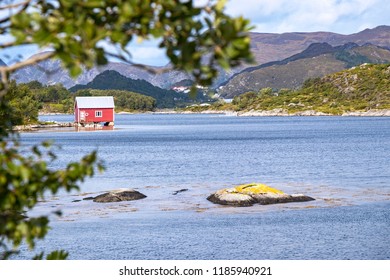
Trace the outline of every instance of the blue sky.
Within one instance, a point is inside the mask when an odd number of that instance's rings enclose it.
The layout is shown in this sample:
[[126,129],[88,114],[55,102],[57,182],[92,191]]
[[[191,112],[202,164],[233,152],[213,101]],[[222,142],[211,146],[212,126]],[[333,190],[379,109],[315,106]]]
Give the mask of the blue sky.
[[[251,20],[255,32],[273,33],[327,31],[343,34],[350,34],[359,32],[367,28],[373,28],[379,25],[390,25],[390,0],[230,0],[227,4],[227,13],[234,16],[241,15]],[[156,48],[157,42],[143,42],[142,44],[134,43],[131,45],[130,50],[133,55],[135,62],[158,66],[163,66],[168,62],[164,55],[164,51]],[[35,50],[25,49],[21,52],[25,57],[30,56]],[[200,5],[207,3],[208,0],[194,0]],[[6,60],[2,51],[0,58]]]

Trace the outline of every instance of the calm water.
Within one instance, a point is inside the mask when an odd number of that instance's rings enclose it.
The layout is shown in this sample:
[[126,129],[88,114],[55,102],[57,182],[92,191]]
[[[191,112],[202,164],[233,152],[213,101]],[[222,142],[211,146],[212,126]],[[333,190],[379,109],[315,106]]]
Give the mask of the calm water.
[[[295,117],[243,118],[218,115],[117,115],[115,131],[77,132],[73,131],[25,133],[21,136],[23,144],[34,144],[46,139],[52,139],[62,148],[56,152],[60,158],[52,167],[63,167],[67,162],[78,159],[85,153],[97,149],[107,168],[105,172],[83,183],[80,193],[64,194],[50,198],[38,206],[37,213],[46,213],[58,208],[63,210],[65,216],[52,222],[53,229],[45,240],[37,245],[46,250],[63,248],[69,251],[71,259],[390,259],[390,170],[389,166],[390,144],[390,118]],[[304,193],[317,199],[313,202],[239,208],[224,207],[212,204],[205,199],[211,193],[221,188],[249,182],[262,182],[290,193]],[[135,188],[149,197],[143,200],[113,204],[99,204],[89,201],[71,202],[106,191],[121,188]],[[47,116],[41,118],[47,120],[72,121],[72,116]],[[181,189],[189,190],[176,195],[172,192]],[[28,256],[28,251],[20,257]]]

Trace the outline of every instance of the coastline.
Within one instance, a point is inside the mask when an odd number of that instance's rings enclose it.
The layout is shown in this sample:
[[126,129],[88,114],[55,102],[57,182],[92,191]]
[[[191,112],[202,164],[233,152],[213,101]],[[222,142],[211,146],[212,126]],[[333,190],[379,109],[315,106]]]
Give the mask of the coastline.
[[[222,110],[206,110],[198,111],[184,110],[166,109],[162,109],[154,111],[140,112],[132,112],[122,111],[115,113],[118,115],[150,114],[162,115],[167,114],[223,114],[228,116],[249,117],[256,117],[281,116],[279,117],[288,116],[330,116],[363,117],[390,117],[390,109],[373,109],[366,111],[355,111],[345,112],[339,115],[334,114],[330,114],[318,111],[312,110],[307,110],[290,113],[289,114],[287,110],[279,108],[269,110],[256,110],[244,111]],[[62,127],[68,127],[73,126],[73,123],[52,123],[54,124],[44,125],[40,124],[32,125],[17,126],[14,128],[23,127],[31,127],[31,129],[39,128]],[[40,112],[39,116],[63,115],[66,113],[54,113]]]
[[228,116],[247,117],[267,117],[276,116],[280,117],[303,116],[331,116],[354,117],[390,117],[390,110],[388,109],[376,110],[362,111],[346,112],[340,115],[330,114],[325,113],[313,110],[309,110],[301,111],[293,113],[288,113],[287,110],[281,109],[274,109],[272,110],[263,111],[259,110],[242,111],[222,110],[212,110],[194,111],[186,110],[182,111],[170,110],[164,110],[152,112],[146,112],[146,114],[223,114]]
[[241,116],[246,117],[250,116],[254,117],[255,116],[331,116],[354,117],[390,117],[390,110],[385,109],[381,110],[358,111],[352,112],[346,112],[340,115],[330,114],[325,113],[313,110],[309,110],[301,111],[293,113],[289,113],[285,110],[281,109],[275,109],[267,111],[260,111],[252,110],[245,112],[237,112],[237,116]]
[[38,124],[22,125],[18,125],[13,127],[12,130],[15,131],[19,132],[24,131],[36,131],[44,129],[66,128],[70,127],[74,127],[74,123],[72,122],[63,122],[65,123],[57,122],[52,122],[54,123],[44,124]]

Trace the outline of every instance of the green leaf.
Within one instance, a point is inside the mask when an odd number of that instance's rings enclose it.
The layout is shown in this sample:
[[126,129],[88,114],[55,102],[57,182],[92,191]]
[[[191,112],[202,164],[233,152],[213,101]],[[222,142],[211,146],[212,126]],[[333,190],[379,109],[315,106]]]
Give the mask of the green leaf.
[[34,260],[42,260],[44,255],[44,254],[42,251],[41,253],[34,256],[33,259]]
[[123,15],[123,17],[130,17],[132,16],[134,12],[134,7],[135,9],[134,5],[128,2],[125,2],[122,7],[122,10],[121,11]]
[[82,68],[76,65],[73,65],[70,69],[70,74],[72,77],[76,77],[82,73]]
[[81,2],[81,5],[88,8],[99,8],[104,6],[104,1],[96,0],[87,0],[89,1],[85,1]]
[[46,259],[49,260],[63,260],[67,259],[68,255],[69,255],[66,251],[62,250],[58,250],[60,251],[54,251],[52,252],[48,255],[47,255]]
[[19,168],[21,176],[23,181],[27,182],[29,178],[31,173],[30,169],[25,166],[21,165]]
[[227,2],[227,0],[218,0],[218,1],[215,7],[216,7],[216,11],[221,12],[222,12]]
[[193,87],[192,85],[190,89],[190,93],[189,95],[191,99],[195,100],[197,95],[197,88],[194,84]]
[[225,58],[221,57],[217,59],[218,63],[223,69],[227,70],[231,67],[230,66],[228,62]]

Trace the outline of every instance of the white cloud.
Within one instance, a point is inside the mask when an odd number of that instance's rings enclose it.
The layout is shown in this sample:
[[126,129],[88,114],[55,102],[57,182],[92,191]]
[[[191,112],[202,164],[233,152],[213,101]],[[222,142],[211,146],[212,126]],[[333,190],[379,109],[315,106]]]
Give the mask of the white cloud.
[[258,32],[287,32],[329,31],[347,34],[361,31],[362,27],[374,27],[378,25],[390,25],[390,6],[383,3],[385,1],[375,0],[272,0],[232,0],[228,2],[228,13],[232,15],[242,15],[250,19]]

